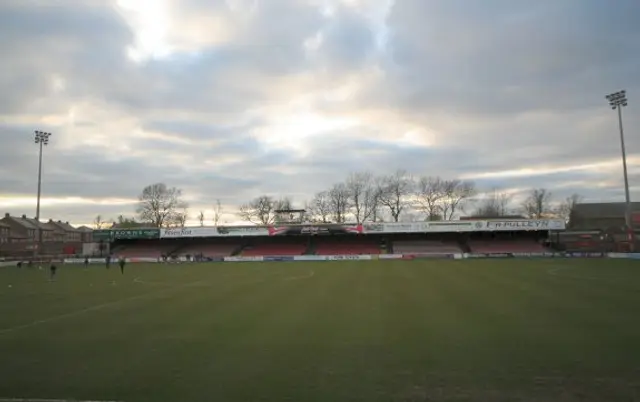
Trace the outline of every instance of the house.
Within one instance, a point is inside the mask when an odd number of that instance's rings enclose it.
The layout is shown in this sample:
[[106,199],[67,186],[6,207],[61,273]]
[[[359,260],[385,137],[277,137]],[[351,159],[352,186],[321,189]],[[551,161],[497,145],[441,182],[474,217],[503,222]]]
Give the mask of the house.
[[48,226],[54,229],[55,237],[60,240],[56,241],[62,241],[66,243],[78,242],[82,242],[82,232],[69,224],[69,222],[55,221],[54,222],[51,218],[47,223]]
[[[49,241],[62,242],[64,242],[66,233],[65,230],[58,226],[54,224],[54,222],[50,219],[48,222],[44,223],[44,227],[45,226],[52,231],[49,237]],[[44,242],[44,237],[43,240]]]
[[22,215],[21,220],[26,220],[36,228],[36,232],[39,230],[41,234],[40,234],[42,242],[47,242],[56,241],[55,237],[55,230],[51,227],[44,223],[34,218],[29,218],[25,216],[27,215]]
[[6,224],[7,223],[0,222],[0,244],[9,243],[10,235],[10,225]]
[[10,238],[10,242],[32,242],[36,240],[37,227],[27,219],[24,214],[21,218],[17,217],[13,217],[7,212],[4,217],[0,221],[4,224],[9,226]]
[[81,226],[77,228],[77,230],[80,234],[81,240],[83,243],[89,243],[93,242],[93,229],[90,228],[86,226]]

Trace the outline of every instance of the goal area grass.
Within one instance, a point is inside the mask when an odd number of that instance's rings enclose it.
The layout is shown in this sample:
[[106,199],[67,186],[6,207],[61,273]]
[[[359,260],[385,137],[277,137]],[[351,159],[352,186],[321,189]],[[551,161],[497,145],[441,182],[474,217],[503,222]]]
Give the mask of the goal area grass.
[[325,402],[362,401],[628,401],[640,399],[640,261],[601,259],[488,259],[484,260],[413,260],[168,264],[128,264],[123,276],[118,267],[62,265],[52,283],[47,270],[10,267],[0,268],[0,401],[15,399],[103,400],[132,402],[197,401]]

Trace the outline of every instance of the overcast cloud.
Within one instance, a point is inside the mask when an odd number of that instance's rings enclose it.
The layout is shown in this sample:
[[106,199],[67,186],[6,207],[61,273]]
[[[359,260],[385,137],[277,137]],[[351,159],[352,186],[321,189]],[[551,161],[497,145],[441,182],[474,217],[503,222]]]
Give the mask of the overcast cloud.
[[623,199],[617,120],[603,95],[624,88],[629,92],[629,107],[624,110],[632,194],[640,193],[640,81],[640,4],[635,0],[537,0],[151,0],[5,0],[0,3],[0,210],[17,215],[34,215],[38,152],[32,138],[35,128],[54,133],[44,157],[43,216],[89,225],[98,213],[106,217],[133,214],[133,202],[144,185],[159,181],[184,189],[194,217],[200,209],[211,210],[216,198],[225,205],[224,221],[235,222],[234,207],[262,193],[291,196],[299,204],[354,171],[370,170],[381,175],[402,167],[414,173],[476,180],[479,186],[521,189],[544,186],[561,198],[577,191],[591,201],[614,201]]

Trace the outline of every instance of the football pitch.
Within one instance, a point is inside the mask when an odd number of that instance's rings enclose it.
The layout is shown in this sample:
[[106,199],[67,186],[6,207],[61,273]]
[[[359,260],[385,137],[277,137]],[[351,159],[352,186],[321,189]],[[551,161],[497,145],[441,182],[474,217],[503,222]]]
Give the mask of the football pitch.
[[49,282],[47,270],[0,268],[0,400],[86,400],[138,402],[191,401],[297,401],[301,402],[384,401],[626,401],[640,400],[640,261],[595,259],[499,260],[447,260],[185,264],[179,265],[129,264],[122,276],[118,268],[62,266],[54,282]]

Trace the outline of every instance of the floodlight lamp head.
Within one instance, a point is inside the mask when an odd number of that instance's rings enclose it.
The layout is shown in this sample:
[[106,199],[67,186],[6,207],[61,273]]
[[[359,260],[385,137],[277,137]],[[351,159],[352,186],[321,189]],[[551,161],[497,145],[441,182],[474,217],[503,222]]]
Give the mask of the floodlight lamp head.
[[37,130],[36,132],[35,130],[35,143],[42,143],[43,145],[47,145],[51,133],[49,133]]

